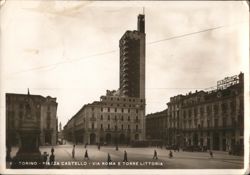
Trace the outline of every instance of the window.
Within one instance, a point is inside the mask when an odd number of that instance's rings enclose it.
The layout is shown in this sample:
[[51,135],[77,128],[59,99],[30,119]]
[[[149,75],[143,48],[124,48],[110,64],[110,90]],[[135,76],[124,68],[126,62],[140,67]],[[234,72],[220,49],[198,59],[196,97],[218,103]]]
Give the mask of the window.
[[94,129],[94,124],[93,122],[91,128]]
[[210,115],[211,113],[211,108],[212,107],[208,106],[206,108],[207,115]]
[[121,126],[121,130],[123,130],[123,123]]
[[103,115],[101,115],[101,120],[103,120]]
[[224,116],[222,123],[223,121],[223,126],[224,128],[227,124],[227,121],[225,117]]
[[108,114],[108,120],[110,120],[110,116]]
[[136,125],[136,131],[138,131],[138,125]]
[[214,119],[214,126],[217,127],[218,127],[218,119]]
[[103,124],[101,124],[101,130],[103,130]]
[[230,103],[231,112],[233,115],[236,111],[236,104],[235,100],[232,100]]
[[200,107],[200,115],[202,116],[204,113],[204,108],[202,107]]
[[117,125],[115,125],[115,129],[117,132]]
[[103,112],[103,108],[101,108],[101,112]]
[[110,108],[108,106],[108,112],[110,112]]
[[121,110],[123,114],[124,110],[124,109],[122,108]]
[[130,121],[130,116],[128,116],[128,121]]
[[123,116],[121,116],[121,120],[123,121]]
[[108,131],[110,128],[110,124],[108,124]]
[[115,108],[115,112],[117,112],[117,108]]
[[117,120],[117,116],[115,116],[115,122]]
[[21,110],[19,113],[19,119],[22,120],[23,116],[23,114]]
[[221,105],[221,109],[223,113],[226,113],[228,105],[227,107],[227,103],[222,103]]
[[130,109],[128,109],[128,113],[130,113]]
[[130,125],[128,125],[128,130],[130,130]]
[[214,111],[214,114],[218,114],[218,105],[214,105],[213,107]]
[[207,127],[210,128],[210,120],[207,120]]
[[23,108],[23,104],[20,104],[19,107],[21,111]]
[[94,107],[92,107],[92,111],[94,111]]
[[138,109],[136,109],[136,113],[138,113]]

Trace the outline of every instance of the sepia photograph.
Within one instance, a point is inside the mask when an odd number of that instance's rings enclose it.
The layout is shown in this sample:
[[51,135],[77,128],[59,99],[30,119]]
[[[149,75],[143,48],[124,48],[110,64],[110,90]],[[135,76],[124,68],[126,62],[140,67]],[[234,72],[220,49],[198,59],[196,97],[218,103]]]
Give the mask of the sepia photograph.
[[1,123],[0,166],[1,174],[173,174],[249,174],[249,169],[249,17],[249,5],[247,1],[116,1],[56,0],[47,1],[37,0],[0,0],[0,86],[1,98],[0,105]]

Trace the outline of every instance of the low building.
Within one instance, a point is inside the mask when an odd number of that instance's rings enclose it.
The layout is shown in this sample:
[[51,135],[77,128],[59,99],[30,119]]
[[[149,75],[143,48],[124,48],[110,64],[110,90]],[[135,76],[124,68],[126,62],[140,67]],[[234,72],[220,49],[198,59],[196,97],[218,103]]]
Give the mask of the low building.
[[13,146],[15,145],[20,146],[20,141],[21,141],[19,133],[19,128],[25,125],[24,118],[31,118],[38,123],[40,130],[40,134],[39,145],[56,145],[57,137],[57,116],[56,118],[57,110],[57,105],[56,99],[49,96],[45,97],[38,95],[31,95],[28,91],[28,94],[22,94],[6,93],[6,140],[9,145]]
[[145,100],[138,98],[116,95],[114,91],[107,91],[107,94],[105,96],[101,96],[100,101],[85,105],[72,117],[64,127],[64,136],[66,139],[75,143],[102,144],[128,144],[132,141],[141,140],[145,140],[145,118]]

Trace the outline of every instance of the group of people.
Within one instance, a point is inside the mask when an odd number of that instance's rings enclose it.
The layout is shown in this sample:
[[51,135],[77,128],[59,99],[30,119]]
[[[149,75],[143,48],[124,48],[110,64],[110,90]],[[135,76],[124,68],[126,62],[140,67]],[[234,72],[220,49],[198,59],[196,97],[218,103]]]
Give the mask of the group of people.
[[[157,152],[155,149],[154,152],[153,159],[157,159],[156,160],[158,159]],[[169,156],[169,158],[172,158],[173,157],[173,153],[170,149]]]
[[47,154],[46,150],[43,155],[43,162],[46,163],[49,155],[49,164],[52,165],[54,164],[55,158],[54,152],[54,148],[52,146],[51,151],[50,157],[49,154]]
[[[128,162],[128,158],[126,150],[124,150],[124,157],[123,162]],[[108,156],[107,160],[108,164],[110,162],[112,162],[110,154],[108,152]]]
[[[89,159],[88,150],[86,148],[87,148],[87,144],[85,144],[84,148],[85,146],[86,151],[85,149],[84,159],[90,160]],[[54,154],[54,150],[52,147],[51,152],[50,159],[50,163],[53,162],[54,162],[54,158],[55,158]],[[124,152],[124,157],[123,162],[128,162],[128,158],[126,150]],[[72,158],[75,158],[75,145],[73,145],[72,154]],[[154,152],[153,159],[156,159],[157,161],[158,157],[157,152],[155,149]],[[112,162],[110,154],[108,152],[107,158],[107,162]],[[173,153],[170,149],[169,154],[169,158],[173,158]],[[213,157],[213,153],[210,149],[209,154],[212,159]],[[98,144],[98,150],[100,150],[100,144]],[[45,159],[47,160],[47,156]],[[46,153],[45,151],[44,153]]]

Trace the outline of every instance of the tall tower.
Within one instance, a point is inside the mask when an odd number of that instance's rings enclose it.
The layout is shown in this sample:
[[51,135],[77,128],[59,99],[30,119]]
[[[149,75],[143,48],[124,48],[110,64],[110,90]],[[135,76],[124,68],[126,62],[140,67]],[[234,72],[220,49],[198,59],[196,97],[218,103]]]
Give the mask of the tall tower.
[[138,15],[137,26],[137,30],[131,31],[126,31],[124,35],[122,37],[119,42],[120,50],[120,90],[123,95],[131,97],[136,97],[140,98],[145,99],[145,40],[146,36],[145,31],[145,17],[142,13]]

